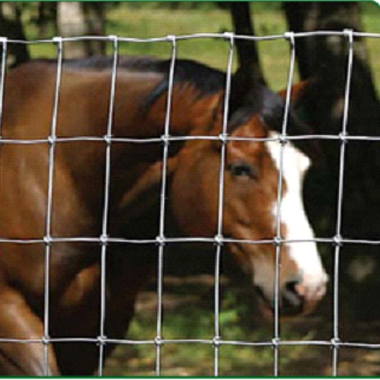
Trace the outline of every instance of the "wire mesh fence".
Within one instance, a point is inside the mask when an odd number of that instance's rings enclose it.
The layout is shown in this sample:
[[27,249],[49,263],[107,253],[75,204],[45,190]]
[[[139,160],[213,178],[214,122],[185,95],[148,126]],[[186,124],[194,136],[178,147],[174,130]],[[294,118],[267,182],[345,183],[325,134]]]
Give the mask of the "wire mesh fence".
[[[0,236],[0,244],[9,243],[24,245],[45,244],[43,335],[38,339],[26,339],[0,338],[0,343],[44,344],[44,361],[45,375],[49,375],[49,346],[54,343],[85,342],[98,346],[98,374],[102,377],[105,358],[104,347],[111,344],[134,345],[153,345],[156,351],[155,374],[161,376],[162,347],[166,344],[204,344],[214,348],[214,362],[213,375],[219,376],[219,351],[221,346],[273,347],[273,376],[281,374],[279,366],[279,351],[286,346],[321,346],[330,347],[332,351],[332,376],[338,376],[339,349],[343,347],[379,349],[380,344],[341,341],[340,337],[339,298],[339,269],[341,250],[345,244],[380,245],[380,240],[369,240],[347,239],[342,236],[342,208],[344,193],[344,182],[346,147],[348,141],[380,141],[380,136],[352,136],[347,129],[353,61],[354,38],[380,38],[380,34],[364,33],[345,30],[341,31],[320,31],[304,33],[291,33],[260,37],[237,35],[232,33],[210,34],[197,34],[185,36],[169,36],[161,38],[141,39],[112,36],[98,37],[89,36],[64,38],[59,37],[37,41],[23,41],[1,38],[2,58],[0,86],[0,112],[2,116],[6,71],[7,45],[12,44],[55,44],[57,48],[55,89],[50,132],[44,139],[12,139],[0,137],[0,146],[48,144],[48,185],[44,235],[37,239],[22,239]],[[337,200],[335,236],[328,238],[302,239],[284,239],[281,234],[281,211],[283,174],[283,155],[288,141],[313,140],[332,140],[340,142],[339,177]],[[235,41],[239,39],[262,41],[281,39],[288,41],[290,53],[284,112],[281,133],[275,138],[232,137],[228,133],[228,115]],[[241,240],[223,236],[224,182],[226,155],[226,147],[229,141],[248,141],[252,142],[277,141],[280,152],[280,168],[277,183],[276,235],[270,240]],[[219,322],[221,300],[220,287],[221,254],[225,243],[238,242],[246,244],[276,244],[275,268],[273,336],[269,341],[232,341],[223,339]],[[348,41],[348,56],[342,128],[340,134],[322,135],[318,134],[298,135],[288,135],[288,121],[295,64],[297,43],[298,39],[313,36],[340,36]],[[279,285],[281,248],[284,244],[310,242],[332,244],[335,248],[332,286],[333,290],[333,329],[330,340],[282,340],[280,329],[280,304]],[[219,171],[217,232],[215,238],[193,237],[166,237],[165,222],[167,207],[167,172],[170,143],[190,140],[215,140],[221,142]],[[220,136],[173,136],[170,129],[174,78],[176,68],[178,44],[183,40],[204,38],[224,39],[227,43],[229,51],[226,66],[226,75],[222,130]],[[137,138],[115,137],[113,133],[113,121],[119,52],[119,42],[138,43],[149,43],[164,42],[172,46],[168,78],[169,82],[163,135],[156,138]],[[210,339],[165,339],[163,335],[163,294],[165,249],[168,244],[189,243],[196,242],[215,244],[214,291],[214,334]],[[107,316],[106,287],[106,262],[108,245],[114,243],[133,245],[157,244],[158,253],[156,331],[156,336],[150,340],[111,339],[106,336],[105,323]],[[162,143],[162,169],[160,195],[159,228],[156,239],[138,239],[118,238],[110,236],[108,227],[111,178],[111,153],[114,146],[119,143],[141,144]],[[103,211],[101,237],[82,236],[74,237],[53,237],[51,230],[56,146],[74,141],[97,141],[105,144],[105,162]],[[50,304],[50,280],[51,250],[52,244],[68,242],[101,244],[100,322],[98,335],[91,338],[78,337],[72,338],[51,337],[49,324]],[[107,126],[106,134],[102,137],[84,136],[63,137],[57,136],[57,120],[63,64],[64,43],[86,40],[98,40],[109,41],[113,47]]]

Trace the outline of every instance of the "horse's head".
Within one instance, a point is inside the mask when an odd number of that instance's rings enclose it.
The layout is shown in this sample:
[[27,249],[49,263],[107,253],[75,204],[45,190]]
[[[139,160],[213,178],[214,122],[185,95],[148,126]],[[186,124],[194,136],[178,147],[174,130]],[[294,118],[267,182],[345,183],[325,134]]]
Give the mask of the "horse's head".
[[[240,108],[240,116],[230,118],[230,137],[235,138],[245,137],[264,139],[260,141],[241,141],[237,139],[227,142],[224,176],[222,235],[230,240],[225,245],[240,265],[252,277],[253,282],[268,305],[273,307],[275,290],[276,227],[277,216],[280,212],[280,228],[281,239],[290,240],[308,240],[304,242],[282,243],[280,250],[279,284],[280,306],[283,314],[293,314],[310,310],[324,294],[326,289],[327,276],[323,268],[316,244],[313,240],[314,235],[305,213],[302,197],[303,178],[311,163],[309,158],[288,141],[283,148],[283,161],[282,190],[280,198],[280,210],[278,210],[278,186],[281,144],[276,139],[277,133],[269,130],[267,124],[273,122],[271,111],[278,112],[279,98],[275,98],[274,103],[265,105],[260,112],[246,116]],[[214,141],[189,141],[179,156],[178,166],[173,178],[171,197],[172,210],[175,218],[184,233],[194,236],[210,237],[216,235],[218,215],[218,196],[221,143]]]

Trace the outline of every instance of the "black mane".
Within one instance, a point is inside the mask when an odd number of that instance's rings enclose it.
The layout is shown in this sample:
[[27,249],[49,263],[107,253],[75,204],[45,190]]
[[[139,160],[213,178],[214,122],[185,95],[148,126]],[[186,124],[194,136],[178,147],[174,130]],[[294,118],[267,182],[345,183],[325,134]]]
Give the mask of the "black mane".
[[[218,92],[224,88],[225,80],[225,73],[219,70],[211,68],[203,64],[194,61],[182,59],[177,59],[175,63],[174,79],[174,83],[191,83],[200,91],[201,97]],[[132,72],[154,72],[163,74],[164,78],[162,82],[154,91],[150,100],[152,103],[158,97],[168,90],[168,82],[170,66],[170,60],[163,60],[150,56],[118,56],[118,69],[126,69]],[[113,62],[113,57],[97,56],[81,59],[71,59],[63,61],[66,68],[79,69],[111,70]]]
[[[260,113],[262,121],[266,124],[269,129],[281,132],[284,109],[284,102],[280,97],[265,86],[260,84],[256,89],[236,111],[231,112],[229,124],[234,128],[246,122],[256,113]],[[192,84],[199,92],[197,99],[201,99],[206,96],[214,94],[224,90],[226,81],[226,73],[198,62],[184,59],[177,59],[174,68],[174,83]],[[164,77],[144,101],[143,107],[148,108],[162,95],[168,91],[171,60],[162,60],[152,56],[129,56],[119,55],[117,69],[125,69],[131,72],[161,73]],[[113,57],[107,56],[94,56],[89,58],[64,60],[64,67],[75,70],[85,70],[108,71],[112,69]],[[310,134],[309,128],[299,120],[291,108],[289,115],[288,125],[290,134]],[[308,155],[315,156],[315,146],[312,150],[310,141],[295,144]],[[56,65],[57,60],[40,60]],[[232,85],[234,82],[234,77],[232,77]]]

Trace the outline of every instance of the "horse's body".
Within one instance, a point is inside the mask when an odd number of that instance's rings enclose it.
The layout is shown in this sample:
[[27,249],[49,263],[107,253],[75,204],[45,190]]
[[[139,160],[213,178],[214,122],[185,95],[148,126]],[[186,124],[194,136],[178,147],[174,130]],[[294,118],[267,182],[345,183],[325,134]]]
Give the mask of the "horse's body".
[[[223,235],[237,239],[274,239],[279,145],[275,142],[236,142],[227,144]],[[68,141],[55,143],[51,233],[52,238],[100,237],[102,233],[106,141]],[[49,333],[51,338],[80,337],[98,338],[100,331],[100,243],[64,241],[51,243],[49,274]],[[137,144],[117,142],[111,145],[111,175],[108,236],[138,239],[154,239],[158,234],[158,215],[162,165],[162,143]],[[189,141],[170,144],[168,164],[168,215],[184,236],[214,237],[216,233],[220,141]],[[2,144],[0,155],[0,238],[29,240],[43,238],[46,234],[46,221],[48,178],[48,143]],[[19,339],[41,339],[44,335],[45,243],[19,244],[8,242],[0,244],[0,338]],[[118,72],[112,133],[114,137],[148,138],[161,136],[164,132],[168,63],[152,59],[132,60],[121,58]],[[106,133],[111,78],[110,61],[101,59],[70,62],[64,65],[60,89],[57,128],[57,137],[93,136],[102,138]],[[50,62],[36,61],[19,67],[8,73],[6,81],[2,134],[3,139],[46,139],[50,133],[56,73],[56,66]],[[170,123],[170,136],[215,135],[221,134],[224,77],[223,73],[195,63],[180,60],[177,65]],[[107,247],[107,288],[105,333],[108,338],[122,338],[132,316],[137,291],[151,278],[156,260],[156,246],[109,243]],[[282,304],[300,312],[323,296],[326,279],[314,243],[302,243],[300,248],[282,247],[280,281]],[[312,238],[312,232],[304,214],[301,197],[301,181],[309,163],[306,157],[293,147],[288,147],[290,160],[286,160],[283,189],[282,236],[290,238]],[[234,243],[226,246],[243,268],[254,277],[254,281],[269,302],[273,302],[274,269],[273,264],[275,246]],[[97,368],[99,347],[93,343],[69,343],[49,344],[49,374],[90,374]],[[4,375],[40,375],[44,374],[42,343],[26,344],[0,343],[0,373]],[[258,116],[259,111],[231,105],[230,132],[233,136],[270,137],[268,128]]]

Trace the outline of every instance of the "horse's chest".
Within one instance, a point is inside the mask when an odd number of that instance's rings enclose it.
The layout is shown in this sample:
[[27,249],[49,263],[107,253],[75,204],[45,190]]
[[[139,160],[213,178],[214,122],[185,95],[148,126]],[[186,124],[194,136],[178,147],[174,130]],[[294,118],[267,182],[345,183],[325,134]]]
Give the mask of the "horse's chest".
[[99,334],[100,324],[100,293],[100,268],[99,264],[95,264],[80,271],[67,285],[62,293],[59,297],[51,297],[53,301],[50,308],[51,312],[50,326],[52,336],[59,337],[73,337],[77,336],[90,337],[95,337]]
[[78,272],[61,293],[60,297],[55,298],[56,302],[51,304],[51,321],[52,335],[61,337],[80,336],[94,337],[98,336],[100,329],[102,307],[101,300],[103,291],[105,296],[106,326],[108,332],[117,331],[121,338],[128,325],[129,320],[131,319],[136,295],[141,286],[141,272],[137,270],[139,277],[127,271],[128,267],[120,263],[124,270],[116,270],[109,262],[106,267],[107,271],[106,281],[102,285],[100,263],[97,262]]
[[98,263],[97,263],[80,271],[67,286],[60,298],[60,307],[66,310],[81,308],[87,308],[91,304],[98,303],[97,296],[100,292],[100,268]]

